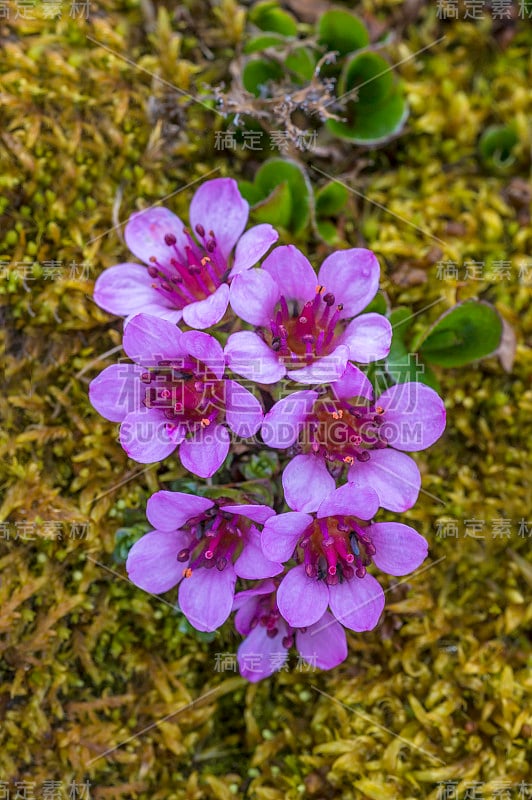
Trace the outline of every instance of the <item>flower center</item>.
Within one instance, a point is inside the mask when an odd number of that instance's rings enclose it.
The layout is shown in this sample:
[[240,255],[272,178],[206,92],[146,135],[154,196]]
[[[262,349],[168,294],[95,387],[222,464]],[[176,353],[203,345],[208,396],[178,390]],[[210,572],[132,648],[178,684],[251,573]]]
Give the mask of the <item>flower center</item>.
[[158,366],[141,375],[141,380],[146,386],[143,404],[148,408],[162,409],[167,419],[172,421],[167,428],[181,423],[191,433],[208,426],[222,416],[225,409],[225,384],[223,380],[218,380],[196,359],[189,356],[174,360],[160,360]]
[[314,520],[305,530],[299,543],[302,550],[306,573],[309,577],[324,581],[331,586],[354,577],[363,578],[375,552],[375,548],[368,533],[356,518],[349,516],[340,516]]
[[312,415],[307,421],[303,444],[303,450],[325,457],[328,461],[338,461],[349,466],[356,461],[369,461],[371,449],[381,449],[387,446],[387,440],[383,434],[382,427],[384,410],[379,405],[357,406],[334,399],[318,399],[315,404]]
[[177,245],[177,238],[171,233],[164,235],[164,241],[168,249],[168,258],[161,262],[153,255],[149,259],[148,273],[155,282],[151,285],[168,300],[179,309],[192,302],[204,299],[212,294],[225,280],[227,271],[227,262],[219,250],[213,230],[207,235],[203,226],[198,224],[195,229],[199,241],[194,240],[187,228],[183,230],[187,243],[180,249]]
[[284,295],[280,298],[279,305],[274,319],[270,320],[270,331],[266,331],[266,338],[272,349],[278,352],[282,360],[289,366],[310,364],[318,358],[328,354],[333,348],[336,328],[343,306],[340,304],[335,307],[335,296],[331,293],[327,293],[324,286],[317,286],[314,299],[305,303],[300,311],[296,306],[291,313]]
[[177,555],[177,560],[181,562],[189,561],[188,565],[183,571],[183,576],[188,579],[194,571],[200,568],[224,570],[233,559],[244,539],[250,526],[250,521],[238,515],[222,512],[215,506],[204,513],[187,522],[184,528],[191,536],[189,546],[181,550]]
[[[264,596],[259,599],[255,613],[250,624],[252,630],[259,625],[266,628],[266,633],[269,638],[274,638],[278,635],[279,631],[278,623],[281,617],[276,601],[276,593],[274,591],[269,595]],[[283,638],[283,647],[289,648],[292,642],[284,643],[288,636]]]

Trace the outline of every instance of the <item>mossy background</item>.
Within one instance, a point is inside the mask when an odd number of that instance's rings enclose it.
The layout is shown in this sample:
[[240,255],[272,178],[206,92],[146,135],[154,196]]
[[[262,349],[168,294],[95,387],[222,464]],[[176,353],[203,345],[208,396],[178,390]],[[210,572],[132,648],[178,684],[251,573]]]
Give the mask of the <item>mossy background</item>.
[[[458,300],[475,295],[492,301],[517,333],[514,369],[506,373],[495,358],[458,370],[438,371],[450,421],[444,439],[418,458],[425,490],[414,509],[401,517],[429,538],[431,567],[406,582],[379,576],[389,591],[382,623],[370,634],[349,636],[349,659],[329,674],[292,669],[252,687],[232,672],[215,671],[216,653],[234,652],[239,643],[230,623],[211,641],[199,640],[167,604],[131,586],[115,550],[117,529],[143,520],[147,495],[184,477],[176,459],[146,468],[129,461],[116,440],[116,426],[100,418],[87,401],[87,382],[118,355],[122,324],[99,309],[91,299],[94,278],[106,267],[129,259],[117,221],[172,194],[164,203],[186,219],[192,182],[217,175],[252,178],[263,154],[215,150],[214,133],[224,122],[208,108],[209,87],[229,78],[228,66],[245,34],[246,9],[235,1],[164,3],[103,1],[92,5],[89,20],[71,18],[65,2],[57,19],[44,19],[38,2],[31,19],[15,18],[16,6],[0,21],[2,88],[0,251],[8,387],[3,400],[0,612],[0,782],[34,781],[36,798],[43,781],[90,781],[92,798],[251,798],[266,800],[286,798],[442,798],[441,781],[457,781],[460,798],[476,780],[486,798],[505,785],[512,799],[527,780],[527,747],[530,743],[527,600],[532,574],[527,558],[532,534],[530,506],[530,356],[532,267],[527,202],[513,204],[507,187],[529,164],[526,125],[532,19],[494,23],[487,3],[479,21],[438,20],[437,3],[362,2],[356,11],[397,34],[389,55],[397,62],[445,34],[446,40],[399,66],[412,111],[404,135],[377,152],[351,151],[347,161],[314,160],[323,171],[345,175],[363,160],[356,189],[419,228],[354,195],[338,223],[344,245],[372,247],[382,263],[382,285],[394,303],[411,306],[419,330]],[[501,176],[480,165],[477,139],[487,124],[514,123],[520,138],[515,166]],[[437,275],[438,260],[486,262],[484,281],[440,280]],[[298,242],[317,265],[328,249],[310,235]],[[438,522],[457,520],[458,538],[438,535]],[[485,521],[481,538],[465,536],[467,519]],[[489,265],[508,259],[512,276],[498,279]],[[510,535],[494,535],[493,520],[510,520]],[[68,535],[74,522],[89,525],[80,539]],[[322,6],[297,2],[307,19]],[[206,97],[206,108],[171,88]],[[61,542],[53,539],[53,522],[64,532]]]

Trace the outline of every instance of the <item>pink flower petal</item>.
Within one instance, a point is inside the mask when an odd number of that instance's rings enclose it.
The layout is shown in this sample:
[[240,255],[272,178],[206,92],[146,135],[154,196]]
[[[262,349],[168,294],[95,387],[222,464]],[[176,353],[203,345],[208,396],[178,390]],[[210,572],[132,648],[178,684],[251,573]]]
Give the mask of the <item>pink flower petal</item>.
[[220,322],[226,312],[229,300],[229,288],[227,284],[221,284],[214,292],[204,299],[199,301],[190,303],[183,308],[183,320],[190,328],[203,329],[208,328]]
[[306,419],[311,412],[314,404],[318,397],[318,393],[312,390],[294,392],[278,401],[265,416],[261,431],[262,440],[270,447],[283,449],[292,445],[297,439]]
[[[143,306],[142,311],[146,315],[162,319],[176,325],[181,321],[183,315],[181,310],[166,307],[162,305],[157,305],[153,303],[148,303]],[[139,312],[137,310],[124,318],[124,329],[129,323],[129,322],[137,316]]]
[[279,610],[287,622],[293,627],[306,627],[318,621],[326,611],[329,601],[329,587],[323,582],[307,576],[304,565],[301,564],[290,570],[280,584],[277,594],[277,601]]
[[214,502],[210,499],[191,494],[179,492],[161,490],[155,493],[148,499],[146,515],[150,523],[160,531],[171,531],[180,528],[191,518],[204,512],[213,506]]
[[261,546],[261,538],[260,534],[256,528],[251,527],[247,534],[243,550],[235,562],[235,571],[238,577],[251,580],[269,578],[279,574],[283,571],[283,565],[277,561],[271,560],[264,555]]
[[215,567],[209,569],[199,568],[193,571],[191,576],[181,582],[179,590],[179,607],[188,620],[197,630],[210,632],[215,630],[225,622],[231,611],[236,581],[236,575],[232,564],[228,563],[224,569],[220,571]]
[[190,355],[196,358],[203,364],[219,379],[222,379],[225,369],[225,359],[223,350],[219,342],[213,337],[206,333],[198,331],[188,331],[181,334],[181,344],[184,350]]
[[123,347],[128,356],[134,361],[145,366],[156,366],[159,360],[178,358],[185,354],[181,341],[182,333],[176,326],[165,320],[143,314],[139,314],[133,318],[125,328],[123,340]]
[[331,383],[336,381],[343,376],[348,363],[349,353],[349,349],[345,346],[339,345],[333,352],[300,369],[287,371],[288,377],[299,383]]
[[138,258],[149,266],[152,255],[163,266],[170,266],[170,260],[175,254],[174,248],[165,243],[165,236],[169,234],[175,236],[178,247],[181,251],[188,242],[183,233],[184,224],[177,216],[167,209],[162,207],[155,207],[143,210],[132,215],[124,230],[124,238],[129,249]]
[[275,383],[285,375],[285,368],[281,363],[276,353],[255,333],[251,331],[241,331],[229,336],[225,349],[226,362],[229,368],[237,374],[250,379],[258,383],[270,384]]
[[220,510],[229,513],[243,516],[259,524],[264,524],[270,517],[275,515],[275,511],[270,507],[266,505],[256,504],[258,505],[248,504],[232,505],[228,505],[220,506]]
[[[242,599],[237,593],[233,602],[233,611],[238,608],[234,618],[234,625],[237,632],[246,637],[252,630],[252,623],[258,608],[260,600],[260,596],[251,596],[247,599]],[[267,591],[263,592],[259,590],[259,594],[263,593],[267,595]],[[240,595],[245,593],[241,592]]]
[[178,584],[182,578],[184,563],[177,561],[177,554],[189,544],[190,537],[181,531],[164,532],[158,531],[152,531],[142,536],[130,549],[126,563],[126,568],[129,578],[135,585],[148,592],[155,594],[166,592]]
[[140,381],[142,369],[135,365],[126,363],[112,364],[102,371],[89,385],[89,396],[91,404],[104,418],[114,422],[122,422],[127,414],[140,408],[146,389]]
[[359,248],[336,251],[326,258],[319,271],[319,283],[335,296],[335,302],[343,304],[342,318],[350,318],[361,312],[371,301],[378,290],[380,273],[380,268],[376,256],[370,250]]
[[351,399],[359,397],[372,400],[373,392],[372,384],[364,373],[358,368],[349,362],[342,377],[335,381],[331,388],[338,399]]
[[278,240],[279,236],[276,230],[269,224],[258,224],[251,228],[242,235],[237,244],[233,266],[229,276],[230,278],[248,269],[256,264],[273,244]]
[[146,306],[152,304],[163,307],[172,308],[171,302],[165,299],[157,290],[152,287],[152,281],[145,266],[133,263],[122,263],[107,269],[98,277],[94,289],[94,301],[103,309],[112,314],[123,316],[144,311]]
[[389,444],[398,449],[408,451],[419,451],[432,445],[442,434],[445,428],[446,418],[446,411],[442,400],[434,390],[419,381],[394,385],[387,390],[379,397],[378,404],[384,409],[383,424],[381,429]]
[[217,245],[222,255],[226,260],[247,225],[249,210],[249,204],[241,197],[236,181],[229,178],[217,178],[204,183],[198,188],[193,197],[190,206],[189,216],[191,228],[194,232],[198,224],[202,225],[208,235],[211,230],[214,232]]
[[264,526],[261,538],[262,549],[267,558],[279,562],[288,561],[292,556],[296,546],[304,531],[312,522],[312,516],[299,512],[288,512],[271,517]]
[[356,577],[330,587],[330,608],[337,620],[344,626],[356,632],[371,630],[377,625],[384,606],[384,594],[379,582],[372,576],[367,574],[361,579]]
[[286,502],[291,509],[304,512],[314,512],[323,500],[335,490],[335,481],[329,473],[324,460],[320,457],[313,455],[297,455],[285,468],[282,479]]
[[[267,579],[257,584],[252,588],[238,592],[235,596],[233,603],[233,610],[238,610],[248,603],[251,599],[256,598],[262,595],[271,593],[276,590],[276,585],[272,580]],[[241,633],[244,633],[238,629],[236,629]]]
[[279,298],[279,288],[269,273],[262,269],[251,269],[235,277],[231,283],[229,299],[232,309],[240,318],[253,325],[262,326],[268,326],[274,314],[274,310]]
[[405,511],[413,506],[417,500],[421,484],[421,477],[416,463],[407,455],[391,448],[370,451],[370,459],[365,462],[355,462],[349,470],[348,480],[359,486],[370,486],[375,490],[379,498],[379,503],[383,508],[397,512]]
[[253,683],[269,677],[275,672],[281,668],[288,657],[288,651],[282,643],[287,631],[286,624],[280,619],[277,635],[273,637],[268,636],[266,627],[258,625],[253,629],[239,647],[237,653],[237,658],[241,676]]
[[388,354],[390,349],[392,334],[391,324],[384,316],[374,313],[368,313],[360,316],[350,322],[345,331],[340,338],[340,342],[348,346],[351,360],[361,363],[368,363],[385,358]]
[[376,550],[373,560],[377,567],[387,574],[398,576],[403,576],[415,570],[423,563],[428,553],[428,545],[425,539],[412,528],[402,523],[385,522],[371,525],[367,529]]
[[263,419],[263,411],[260,401],[249,391],[238,382],[230,380],[224,381],[225,391],[226,415],[226,422],[234,433],[243,438],[248,438],[254,435],[258,431]]
[[204,478],[210,477],[219,469],[226,457],[229,450],[230,440],[229,433],[223,425],[213,424],[195,434],[193,438],[188,438],[183,441],[180,448],[179,454],[182,465],[188,470],[194,474]]
[[168,422],[160,410],[152,409],[143,409],[128,414],[122,423],[120,430],[120,442],[129,457],[138,462],[146,464],[161,461],[173,452],[184,434],[181,428],[174,426],[174,437],[170,436]]
[[315,272],[307,258],[293,245],[285,245],[274,249],[263,263],[263,269],[267,271],[275,281],[281,294],[287,301],[297,300],[303,303],[313,299],[318,282]]
[[326,670],[334,668],[347,658],[347,643],[344,629],[327,610],[322,618],[308,628],[304,633],[300,631],[296,631],[296,646],[301,657],[312,666]]
[[336,489],[321,502],[317,511],[317,518],[323,518],[331,516],[348,515],[352,515],[364,520],[369,520],[375,516],[379,507],[379,499],[375,491],[368,486],[362,487],[358,487],[353,484],[349,483]]

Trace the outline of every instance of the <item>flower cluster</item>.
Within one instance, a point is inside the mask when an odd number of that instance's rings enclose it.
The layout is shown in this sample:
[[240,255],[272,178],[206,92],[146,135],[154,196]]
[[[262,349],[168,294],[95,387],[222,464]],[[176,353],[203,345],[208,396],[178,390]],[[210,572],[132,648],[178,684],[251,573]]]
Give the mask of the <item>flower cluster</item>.
[[[192,494],[160,490],[147,501],[147,517],[153,528],[132,546],[125,566],[132,583],[155,595],[176,588],[179,608],[196,630],[215,631],[235,612],[234,627],[244,638],[237,653],[241,673],[254,682],[280,668],[294,645],[302,659],[328,670],[347,658],[346,630],[363,632],[375,628],[384,608],[384,591],[372,571],[402,576],[419,567],[428,553],[425,538],[404,523],[374,521],[380,508],[396,512],[410,509],[417,500],[421,481],[417,464],[407,453],[430,447],[445,428],[445,407],[435,391],[418,382],[391,385],[376,398],[371,382],[359,367],[387,357],[393,332],[386,316],[363,312],[378,291],[380,269],[371,251],[357,248],[331,253],[316,273],[307,258],[292,245],[274,247],[279,234],[268,224],[246,229],[249,209],[234,180],[222,178],[203,183],[190,202],[190,229],[166,208],[154,208],[134,214],[125,229],[127,246],[145,264],[125,263],[107,269],[96,282],[95,299],[104,310],[125,317],[123,347],[128,360],[107,367],[90,385],[90,401],[103,417],[120,424],[119,441],[129,457],[141,463],[159,462],[176,452],[184,469],[203,479],[218,474],[236,438],[253,447],[280,450],[283,469],[276,508],[255,502],[249,482],[241,490],[219,483]],[[260,668],[250,671],[246,665],[250,652],[261,653]]]

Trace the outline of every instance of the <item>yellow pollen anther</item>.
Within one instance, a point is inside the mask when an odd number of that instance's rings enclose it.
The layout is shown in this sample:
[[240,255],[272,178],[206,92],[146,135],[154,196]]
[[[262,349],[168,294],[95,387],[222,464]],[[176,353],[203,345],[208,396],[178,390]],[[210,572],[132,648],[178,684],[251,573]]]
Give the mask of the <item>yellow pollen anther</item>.
[[321,285],[318,285],[316,288],[316,294],[323,294],[325,291],[325,286]]
[[205,256],[201,258],[201,265],[204,266],[206,266],[204,265],[211,262],[211,261],[210,257],[206,256]]
[[354,462],[354,458],[351,456],[345,456],[343,460],[345,464],[352,465]]
[[343,417],[343,410],[338,410],[340,411],[336,411],[332,412],[332,416],[334,420],[342,419]]
[[192,569],[189,567],[188,567],[183,570],[182,574],[184,578],[190,578],[192,574]]
[[211,420],[207,418],[203,418],[200,423],[203,428],[207,427],[211,424]]
[[376,406],[376,410],[375,408],[377,414],[383,414],[384,412],[384,408],[380,406]]

